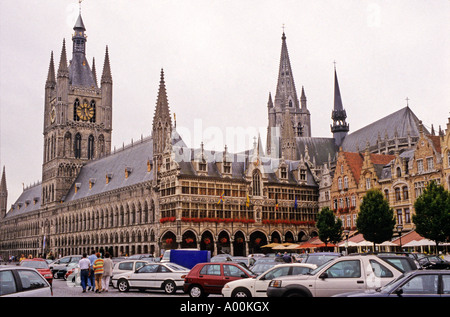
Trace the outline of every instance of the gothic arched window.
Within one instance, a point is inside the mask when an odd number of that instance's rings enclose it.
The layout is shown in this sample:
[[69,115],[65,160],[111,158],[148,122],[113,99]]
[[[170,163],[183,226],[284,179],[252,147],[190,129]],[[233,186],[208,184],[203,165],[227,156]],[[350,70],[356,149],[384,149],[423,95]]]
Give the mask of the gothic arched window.
[[93,116],[89,121],[89,122],[94,123],[96,122],[96,104],[94,100],[91,100],[90,105],[93,110]]
[[81,158],[81,136],[78,132],[75,137],[74,148],[74,154],[75,158]]
[[79,118],[77,114],[77,108],[79,107],[80,103],[79,99],[77,98],[74,103],[73,118],[74,121],[79,121]]
[[88,139],[88,159],[93,159],[94,157],[94,138],[91,134]]
[[261,196],[261,182],[260,175],[258,171],[255,171],[253,174],[253,196]]

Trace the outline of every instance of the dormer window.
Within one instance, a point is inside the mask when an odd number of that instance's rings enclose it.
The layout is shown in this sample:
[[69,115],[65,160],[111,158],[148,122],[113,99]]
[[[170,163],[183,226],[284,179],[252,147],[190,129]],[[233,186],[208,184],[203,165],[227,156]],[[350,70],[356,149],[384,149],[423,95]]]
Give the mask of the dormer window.
[[229,174],[231,173],[231,163],[229,162],[224,162],[223,165],[223,172]]
[[287,179],[287,168],[285,167],[281,167],[281,170],[280,175],[282,179]]
[[170,170],[170,158],[166,158],[165,162],[165,166],[166,170]]
[[206,172],[207,170],[207,165],[205,160],[203,160],[198,163],[198,167],[199,171]]
[[305,181],[307,180],[306,169],[300,169],[300,179],[301,181]]

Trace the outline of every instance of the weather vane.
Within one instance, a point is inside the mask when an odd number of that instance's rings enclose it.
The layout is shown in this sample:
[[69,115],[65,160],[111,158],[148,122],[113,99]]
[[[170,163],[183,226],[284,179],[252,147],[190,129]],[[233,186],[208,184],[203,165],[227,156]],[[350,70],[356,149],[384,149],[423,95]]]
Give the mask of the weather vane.
[[81,15],[81,4],[83,0],[78,0],[79,4],[79,11]]

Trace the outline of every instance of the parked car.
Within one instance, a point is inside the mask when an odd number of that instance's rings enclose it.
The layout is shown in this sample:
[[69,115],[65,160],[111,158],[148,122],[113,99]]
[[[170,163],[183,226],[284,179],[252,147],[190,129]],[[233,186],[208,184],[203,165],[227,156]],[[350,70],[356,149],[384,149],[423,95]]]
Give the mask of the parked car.
[[271,261],[265,261],[261,262],[257,261],[250,269],[256,276],[258,276],[275,266],[280,264],[283,262],[273,260]]
[[255,274],[238,263],[230,262],[210,262],[206,263],[199,263],[193,267],[189,273],[185,276],[184,283],[184,291],[190,295],[190,297],[205,297],[211,294],[220,294],[223,287],[226,283],[235,280],[245,278],[255,277]]
[[121,292],[126,292],[133,288],[141,290],[150,289],[159,289],[164,290],[166,294],[173,294],[178,290],[183,288],[184,280],[184,276],[189,273],[189,269],[174,263],[167,262],[163,263],[149,263],[136,270],[125,273],[114,275],[112,279],[113,287],[118,289]]
[[333,260],[338,257],[342,256],[342,254],[341,253],[331,252],[317,252],[315,253],[308,253],[306,257],[302,262],[303,263],[308,263],[317,265],[318,267],[329,261]]
[[442,259],[438,256],[427,256],[420,259],[419,260],[419,264],[423,267],[421,268],[428,269],[437,270],[442,269],[449,270],[450,268],[450,262]]
[[48,297],[53,295],[52,288],[50,284],[36,269],[23,266],[13,266],[8,265],[4,266],[0,266],[0,297]]
[[256,261],[257,260],[251,257],[237,256],[232,256],[230,261],[241,264],[247,268],[247,269],[253,265]]
[[49,265],[50,270],[52,271],[53,277],[55,279],[62,278],[64,277],[66,272],[67,272],[67,266],[72,262],[79,262],[83,256],[79,255],[69,255],[56,260]]
[[345,293],[334,296],[337,297],[450,297],[450,271],[444,270],[417,270],[415,271],[411,271],[401,275],[401,276],[382,287],[373,290]]
[[318,267],[314,264],[296,263],[287,263],[283,264],[278,264],[268,270],[255,278],[246,278],[226,283],[222,290],[222,295],[225,297],[266,297],[267,288],[272,279],[284,276],[291,275],[306,274]]
[[[126,260],[114,264],[112,275],[113,277],[120,274],[124,273],[133,272],[137,270],[145,265],[151,263],[145,260]],[[112,282],[112,277],[111,280]]]
[[268,297],[327,297],[342,293],[378,288],[385,285],[402,274],[397,268],[376,255],[369,254],[365,255],[353,255],[337,257],[305,275],[289,276],[280,277],[271,281],[267,290]]
[[407,255],[397,254],[392,254],[380,253],[382,254],[377,254],[378,257],[383,260],[387,262],[397,268],[401,273],[405,273],[410,271],[419,269],[420,267],[416,261],[411,257]]
[[50,285],[52,285],[53,277],[53,275],[47,263],[44,259],[36,258],[32,258],[34,259],[26,259],[21,261],[19,265],[23,267],[29,267],[34,268],[48,281]]
[[67,267],[67,271],[65,275],[64,276],[64,280],[69,281],[78,285],[80,285],[81,279],[80,271],[79,262],[71,262]]
[[157,262],[152,254],[135,254],[130,256],[126,259],[131,260],[146,260],[150,262]]

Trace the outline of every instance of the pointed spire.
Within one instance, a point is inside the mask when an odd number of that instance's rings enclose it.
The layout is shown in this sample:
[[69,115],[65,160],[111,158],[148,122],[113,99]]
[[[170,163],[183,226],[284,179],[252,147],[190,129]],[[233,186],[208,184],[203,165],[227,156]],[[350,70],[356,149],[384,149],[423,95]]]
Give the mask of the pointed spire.
[[68,77],[69,75],[68,65],[67,61],[67,57],[66,48],[65,39],[63,39],[63,43],[60,60],[58,71],[58,77]]
[[92,67],[92,73],[94,82],[96,87],[97,87],[97,78],[96,69],[95,62],[95,58],[93,58]]
[[304,89],[304,86],[302,86],[301,97],[300,99],[301,103],[301,107],[302,109],[306,109],[307,107],[307,100]]
[[47,79],[46,84],[52,84],[56,83],[55,72],[54,62],[53,51],[51,52],[51,56],[49,68],[48,75]]
[[101,84],[106,83],[112,84],[112,79],[110,63],[109,55],[108,46],[106,46],[106,50],[105,55],[103,70],[101,81]]
[[0,187],[0,193],[7,192],[6,176],[5,171],[5,166],[3,166],[2,177],[1,176]]
[[334,107],[332,112],[332,116],[333,123],[331,126],[331,130],[335,139],[336,146],[341,146],[349,130],[349,125],[346,121],[347,116],[345,111],[343,107],[337,75],[336,67],[334,64],[334,79],[335,83],[334,92]]
[[343,110],[342,100],[341,97],[339,85],[337,76],[336,67],[335,69],[335,80],[334,99],[334,110]]
[[172,126],[168,100],[167,95],[165,84],[164,73],[163,69],[161,69],[160,78],[160,82],[157,100],[157,103],[154,116],[154,122],[157,117],[164,118],[168,119],[170,123],[170,126]]
[[268,108],[273,108],[273,103],[270,91],[269,93],[268,106]]
[[79,29],[85,31],[86,31],[86,29],[84,25],[83,20],[81,16],[81,11],[80,13],[73,29],[75,30]]
[[275,107],[283,108],[290,105],[294,108],[299,108],[298,98],[297,95],[291,65],[286,42],[286,36],[283,30],[282,42],[282,46],[280,59],[277,89],[275,97]]

